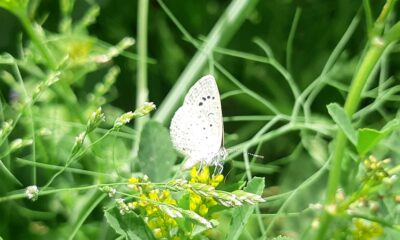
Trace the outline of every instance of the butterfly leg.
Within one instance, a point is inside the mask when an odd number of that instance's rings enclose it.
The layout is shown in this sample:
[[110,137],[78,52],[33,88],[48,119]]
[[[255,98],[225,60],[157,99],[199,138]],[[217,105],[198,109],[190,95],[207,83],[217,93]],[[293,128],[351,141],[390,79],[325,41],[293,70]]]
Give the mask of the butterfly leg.
[[215,165],[213,176],[221,174],[223,170],[223,165],[221,161],[216,161],[214,165]]
[[204,165],[204,161],[200,161],[199,167],[197,171],[197,174],[200,174],[202,172]]

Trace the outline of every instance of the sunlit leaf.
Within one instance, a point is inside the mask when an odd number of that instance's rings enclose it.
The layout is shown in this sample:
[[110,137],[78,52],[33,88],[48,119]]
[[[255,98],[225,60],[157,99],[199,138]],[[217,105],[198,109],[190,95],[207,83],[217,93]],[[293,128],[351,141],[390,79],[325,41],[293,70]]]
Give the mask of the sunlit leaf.
[[139,150],[138,154],[139,160],[139,165],[143,173],[149,176],[150,179],[155,182],[159,182],[168,179],[171,175],[173,166],[175,162],[176,158],[176,154],[174,150],[170,139],[168,130],[163,126],[159,123],[154,121],[150,121],[145,124],[142,132],[140,142]]

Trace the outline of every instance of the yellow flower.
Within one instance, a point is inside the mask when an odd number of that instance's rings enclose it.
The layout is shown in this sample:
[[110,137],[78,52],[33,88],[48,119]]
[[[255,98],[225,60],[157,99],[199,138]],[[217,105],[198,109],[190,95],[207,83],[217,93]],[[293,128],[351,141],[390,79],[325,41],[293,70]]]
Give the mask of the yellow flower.
[[131,183],[139,183],[139,179],[135,177],[132,177],[128,179],[128,182]]
[[175,199],[171,198],[166,198],[164,201],[164,203],[171,205],[177,205],[177,203]]
[[191,170],[190,174],[192,179],[197,177],[197,171],[195,167],[194,166]]
[[209,180],[209,169],[208,167],[204,167],[202,171],[198,174],[198,182],[207,184]]
[[158,190],[151,190],[149,194],[148,195],[150,199],[154,201],[158,201],[159,200],[158,195]]
[[172,226],[176,226],[177,224],[176,220],[170,217],[168,217],[167,219],[166,217],[166,222],[167,224]]
[[132,177],[128,179],[128,187],[131,188],[136,191],[140,191],[140,186],[139,186],[136,184],[140,182],[138,178],[134,177]]
[[199,210],[199,214],[203,216],[207,214],[208,213],[208,209],[206,205],[205,204],[201,204],[203,205],[200,205]]
[[190,210],[195,211],[197,207],[197,204],[192,201],[190,201],[189,206]]
[[147,205],[145,209],[146,209],[146,213],[149,215],[151,215],[157,212],[158,210],[159,209],[151,205]]
[[164,198],[164,199],[169,197],[170,195],[170,191],[169,190],[165,190],[163,191],[162,192],[162,198]]
[[147,224],[150,229],[154,229],[158,227],[157,219],[152,219],[148,221]]
[[153,230],[154,236],[157,238],[161,238],[166,237],[166,231],[160,228],[157,228]]
[[221,174],[214,176],[211,181],[211,185],[215,187],[217,186],[223,181],[224,177],[222,174]]

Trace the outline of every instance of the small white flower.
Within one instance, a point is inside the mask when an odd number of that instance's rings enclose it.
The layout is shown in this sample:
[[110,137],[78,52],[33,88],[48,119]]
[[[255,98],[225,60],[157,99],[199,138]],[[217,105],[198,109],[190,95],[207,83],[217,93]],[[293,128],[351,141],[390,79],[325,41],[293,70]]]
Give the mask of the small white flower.
[[38,197],[39,191],[38,187],[35,185],[31,185],[33,186],[28,186],[25,191],[25,193],[28,198],[29,199],[33,201],[36,201]]
[[317,229],[320,225],[320,220],[318,219],[314,219],[311,224],[311,226],[313,229]]
[[311,203],[310,205],[309,203],[309,208],[315,210],[321,210],[323,207],[324,206],[320,203]]
[[112,189],[108,192],[108,196],[110,197],[113,197],[116,193],[116,189],[115,188],[110,188]]

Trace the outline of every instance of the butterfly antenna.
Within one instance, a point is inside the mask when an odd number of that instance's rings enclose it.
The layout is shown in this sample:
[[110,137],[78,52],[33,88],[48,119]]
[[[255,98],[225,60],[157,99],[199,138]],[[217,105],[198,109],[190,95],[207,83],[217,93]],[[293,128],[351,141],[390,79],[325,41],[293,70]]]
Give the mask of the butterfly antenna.
[[230,173],[232,172],[233,168],[230,168],[230,169],[226,175],[224,176],[224,180],[223,180],[225,184],[227,179],[227,178]]
[[[265,156],[261,155],[250,153],[246,151],[245,152],[245,153],[256,158],[258,158],[263,159],[264,157]],[[243,150],[237,149],[228,149],[229,154],[230,153],[236,152],[240,152]]]
[[248,155],[258,158],[262,159],[265,157],[262,155],[255,154],[249,153],[247,152]]

